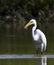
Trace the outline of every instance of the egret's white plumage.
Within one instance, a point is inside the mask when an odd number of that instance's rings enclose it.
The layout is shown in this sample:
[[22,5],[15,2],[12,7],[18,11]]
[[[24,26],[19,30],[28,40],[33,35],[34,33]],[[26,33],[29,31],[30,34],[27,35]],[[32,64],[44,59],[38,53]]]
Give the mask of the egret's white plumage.
[[45,51],[47,46],[47,43],[45,35],[40,29],[36,29],[37,27],[37,23],[35,19],[31,19],[27,25],[26,24],[25,29],[30,25],[34,24],[33,28],[32,29],[32,36],[34,41],[40,42],[41,46],[41,52]]

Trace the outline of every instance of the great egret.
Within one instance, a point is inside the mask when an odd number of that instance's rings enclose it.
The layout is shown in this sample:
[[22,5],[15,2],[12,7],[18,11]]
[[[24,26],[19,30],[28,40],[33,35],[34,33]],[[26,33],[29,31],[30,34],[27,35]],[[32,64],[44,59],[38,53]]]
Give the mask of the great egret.
[[44,50],[45,51],[47,46],[47,42],[45,34],[39,29],[37,29],[37,23],[35,19],[31,19],[25,26],[24,28],[26,29],[27,27],[33,24],[34,25],[32,29],[32,36],[34,41],[35,41],[34,45],[37,51],[39,51],[39,49],[42,54]]

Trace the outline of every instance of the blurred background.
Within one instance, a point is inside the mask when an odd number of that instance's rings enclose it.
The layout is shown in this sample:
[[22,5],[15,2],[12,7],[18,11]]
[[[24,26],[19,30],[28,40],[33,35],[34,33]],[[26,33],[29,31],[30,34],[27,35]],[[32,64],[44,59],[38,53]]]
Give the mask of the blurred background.
[[47,50],[46,52],[49,53],[54,53],[54,0],[34,0],[36,1],[32,0],[0,0],[0,54],[7,54],[5,53],[10,54],[11,52],[11,54],[15,53],[19,54],[17,53],[21,54],[24,53],[22,54],[27,53],[35,53],[35,49],[34,49],[32,40],[31,31],[31,27],[33,26],[29,27],[29,29],[25,30],[24,27],[27,22],[31,19],[33,18],[37,20],[38,27],[37,28],[41,29],[45,34],[47,38],[48,45]]
[[[44,32],[46,36],[47,40],[47,44],[48,44],[46,52],[46,54],[54,54],[54,0],[34,0],[36,1],[32,0],[0,0],[0,54],[35,54],[36,52],[36,50],[34,48],[32,39],[31,30],[32,26],[30,27],[28,28],[30,29],[25,30],[24,27],[27,22],[31,19],[33,18],[37,20],[38,27],[36,28],[38,28]],[[29,59],[25,60],[26,59],[22,60],[16,59],[10,60],[12,59],[5,60],[1,60],[0,58],[0,64],[3,65],[26,65],[24,64],[29,65],[35,65],[34,63],[35,61],[36,64],[36,59],[34,62],[34,59],[32,60],[33,59],[27,60]],[[48,61],[48,65],[54,65],[53,62],[54,64],[54,60],[50,59],[48,59],[49,63]]]

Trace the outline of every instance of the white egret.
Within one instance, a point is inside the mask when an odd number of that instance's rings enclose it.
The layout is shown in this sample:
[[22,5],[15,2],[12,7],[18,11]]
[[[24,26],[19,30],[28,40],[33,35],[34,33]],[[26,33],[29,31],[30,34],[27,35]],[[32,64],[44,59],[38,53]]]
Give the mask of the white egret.
[[47,46],[47,42],[45,34],[39,29],[37,29],[37,23],[35,19],[31,19],[25,26],[24,28],[26,29],[27,27],[33,24],[34,25],[32,29],[32,36],[34,41],[35,41],[34,45],[37,51],[38,51],[39,49],[42,54],[44,50],[45,51]]

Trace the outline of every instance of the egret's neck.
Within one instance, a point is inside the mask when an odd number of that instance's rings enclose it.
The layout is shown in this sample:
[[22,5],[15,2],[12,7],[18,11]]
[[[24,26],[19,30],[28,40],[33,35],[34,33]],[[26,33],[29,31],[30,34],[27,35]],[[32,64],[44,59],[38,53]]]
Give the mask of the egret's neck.
[[33,35],[33,38],[36,33],[36,26],[34,25],[32,29],[32,37]]
[[36,30],[36,25],[34,25],[32,29],[32,31]]

